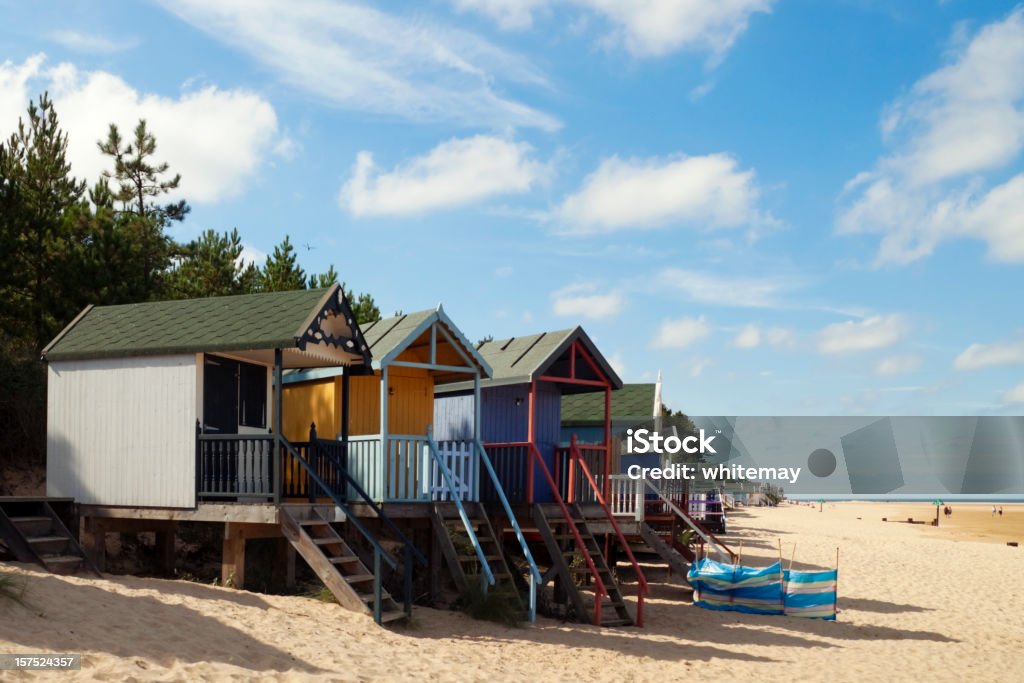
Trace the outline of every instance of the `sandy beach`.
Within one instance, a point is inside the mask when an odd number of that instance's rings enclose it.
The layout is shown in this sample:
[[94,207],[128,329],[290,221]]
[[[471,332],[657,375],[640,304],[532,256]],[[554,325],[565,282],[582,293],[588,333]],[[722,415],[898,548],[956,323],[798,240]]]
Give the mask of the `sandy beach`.
[[936,527],[880,521],[882,517],[927,519],[935,513],[931,505],[833,504],[744,510],[733,515],[730,539],[735,548],[743,542],[744,563],[763,566],[777,559],[779,538],[787,564],[796,543],[795,567],[830,567],[840,546],[839,621],[831,623],[790,618],[705,611],[688,604],[688,591],[655,575],[645,629],[606,629],[541,620],[536,627],[511,628],[472,620],[458,613],[417,608],[412,624],[386,630],[337,606],[301,597],[270,596],[179,581],[116,577],[101,580],[47,575],[23,565],[4,565],[0,571],[18,573],[27,579],[29,608],[0,605],[0,653],[84,653],[83,670],[74,673],[4,672],[4,680],[369,680],[528,680],[566,678],[585,680],[679,680],[692,675],[705,679],[856,680],[1018,680],[1024,664],[1024,592],[1014,580],[1024,570],[1024,548],[1006,547],[1004,538],[1024,529],[1024,509],[1006,505],[1003,519],[992,519],[987,507],[956,506],[952,523]]

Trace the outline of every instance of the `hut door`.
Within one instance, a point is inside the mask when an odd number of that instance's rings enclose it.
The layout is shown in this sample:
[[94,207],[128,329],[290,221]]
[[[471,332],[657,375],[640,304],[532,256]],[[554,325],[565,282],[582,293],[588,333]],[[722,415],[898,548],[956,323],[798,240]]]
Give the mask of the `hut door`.
[[238,362],[228,359],[206,356],[204,365],[203,388],[203,432],[215,434],[233,434],[238,432]]

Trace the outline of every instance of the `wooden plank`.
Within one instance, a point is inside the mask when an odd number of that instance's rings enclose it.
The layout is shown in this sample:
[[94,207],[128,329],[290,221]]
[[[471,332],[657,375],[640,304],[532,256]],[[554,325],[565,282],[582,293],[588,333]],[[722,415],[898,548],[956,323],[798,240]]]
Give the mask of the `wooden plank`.
[[645,523],[641,522],[639,525],[640,529],[640,534],[650,548],[654,550],[685,582],[689,567],[684,557],[673,548],[652,529]]
[[278,507],[270,503],[201,503],[195,508],[173,508],[151,507],[80,505],[80,515],[84,517],[161,520],[208,522],[228,522],[278,524]]
[[[373,613],[370,608],[362,598],[346,581],[320,549],[290,515],[284,513],[281,517],[281,528],[285,536],[342,606],[354,611],[369,614]],[[365,573],[365,567],[360,571]],[[346,544],[346,551],[350,552]]]
[[466,593],[469,589],[468,581],[460,562],[446,523],[439,506],[435,505],[430,506],[435,536],[440,547],[453,578],[460,593]]
[[573,574],[569,567],[555,538],[546,516],[541,506],[537,505],[534,509],[534,520],[547,548],[552,564],[557,571],[564,590],[572,603],[580,621],[584,623],[592,621],[591,613],[586,607],[574,579]]

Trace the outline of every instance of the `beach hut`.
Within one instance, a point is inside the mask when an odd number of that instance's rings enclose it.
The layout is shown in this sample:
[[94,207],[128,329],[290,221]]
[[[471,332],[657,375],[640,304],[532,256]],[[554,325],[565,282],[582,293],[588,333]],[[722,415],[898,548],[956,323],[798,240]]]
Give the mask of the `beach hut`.
[[[410,611],[412,564],[424,558],[385,516],[377,528],[387,528],[403,554],[398,559],[382,547],[379,536],[347,511],[349,481],[338,442],[292,441],[281,430],[288,417],[282,399],[282,373],[292,368],[343,369],[346,374],[369,371],[372,356],[340,286],[323,289],[85,308],[43,351],[48,377],[47,450],[47,494],[78,500],[87,550],[102,567],[106,531],[156,530],[162,554],[173,559],[174,528],[180,522],[218,522],[225,523],[223,581],[241,587],[244,583],[246,538],[278,537],[299,552],[345,607],[373,613],[379,622],[402,617]],[[388,572],[404,578],[405,606],[398,605],[382,586]],[[352,529],[349,543],[338,534],[333,523],[344,520]]]
[[[391,317],[363,325],[363,337],[373,358],[371,374],[350,377],[344,368],[315,368],[289,373],[284,379],[285,435],[299,440],[314,428],[310,441],[329,435],[347,445],[347,470],[352,479],[350,498],[359,493],[380,506],[353,505],[354,514],[374,517],[380,508],[396,519],[407,520],[408,529],[417,529],[417,520],[431,523],[443,557],[431,557],[431,567],[446,561],[459,590],[469,590],[470,564],[476,564],[485,587],[506,583],[510,588],[515,581],[502,551],[501,529],[495,530],[481,501],[482,488],[491,493],[492,508],[511,510],[479,439],[480,384],[491,376],[491,367],[440,306],[434,309]],[[457,382],[467,385],[468,410],[458,436],[433,433],[435,386]],[[512,528],[521,542],[531,579],[540,578],[514,516],[508,514]],[[460,534],[468,543],[458,543]]]
[[[646,581],[607,504],[609,460],[611,396],[623,383],[582,327],[481,343],[475,349],[493,370],[492,378],[481,380],[478,387],[464,381],[435,387],[434,424],[437,439],[466,439],[474,423],[474,410],[480,415],[477,427],[505,495],[517,507],[516,514],[529,522],[544,544],[553,571],[578,618],[605,625],[641,624]],[[582,444],[573,437],[564,443],[560,433],[562,396],[579,393],[598,393],[604,405],[601,436],[597,443]],[[638,579],[639,597],[636,619],[629,614],[598,537],[610,536],[618,541],[620,549],[632,563]],[[595,595],[586,597],[576,584],[580,574],[587,573]],[[484,503],[494,498],[498,493],[485,483],[479,492]],[[574,566],[571,559],[577,555],[583,559],[583,567]]]

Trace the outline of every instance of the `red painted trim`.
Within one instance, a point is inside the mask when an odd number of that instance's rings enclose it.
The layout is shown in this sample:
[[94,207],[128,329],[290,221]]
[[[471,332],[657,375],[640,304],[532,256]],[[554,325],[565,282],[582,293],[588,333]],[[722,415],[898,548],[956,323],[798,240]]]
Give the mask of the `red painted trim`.
[[572,384],[601,387],[603,388],[610,386],[610,382],[604,381],[578,379],[546,375],[538,377],[538,381],[545,381],[555,383]]
[[648,593],[649,588],[645,576],[612,513],[585,461],[582,457],[573,439],[570,454],[571,460],[579,460],[579,466],[585,475],[614,531],[620,545],[623,549],[632,565],[638,581],[637,600],[637,615],[636,626],[643,627],[643,610],[644,598]]
[[[552,489],[554,499],[558,504],[572,534],[577,547],[585,561],[594,581],[595,587],[594,593],[595,597],[594,624],[599,626],[601,622],[601,603],[602,597],[608,594],[607,590],[596,567],[584,541],[568,508],[565,501],[560,494],[548,468],[539,451],[533,443],[529,443],[527,447],[531,456],[531,462],[536,461],[540,470],[548,482]],[[642,608],[638,608],[638,615],[642,614]],[[642,573],[637,576],[642,578]]]

